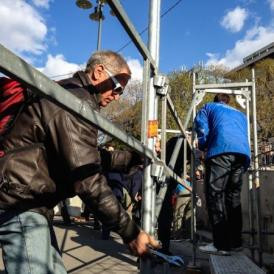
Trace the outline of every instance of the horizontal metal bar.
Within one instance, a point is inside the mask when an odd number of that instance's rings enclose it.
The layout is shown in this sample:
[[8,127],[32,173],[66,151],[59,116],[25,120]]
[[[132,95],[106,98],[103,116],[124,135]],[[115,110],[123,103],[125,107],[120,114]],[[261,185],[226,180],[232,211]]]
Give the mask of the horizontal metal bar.
[[197,89],[201,90],[202,89],[215,89],[224,88],[229,89],[233,88],[248,87],[252,87],[252,82],[240,82],[236,83],[232,83],[214,84],[204,84],[194,85],[194,88]]
[[[17,56],[0,44],[0,71],[10,77],[26,84],[32,91],[40,94],[46,97],[50,100],[64,107],[75,114],[91,123],[109,135],[118,139],[128,146],[144,155],[148,158],[154,161],[159,161],[154,152],[146,147],[138,140],[119,128],[109,121],[99,113],[91,109],[88,103],[80,99],[69,92],[53,81],[48,78],[39,71],[33,68],[22,59]],[[165,166],[165,170],[168,175],[188,189],[190,189],[190,187],[186,185],[183,180],[175,174],[172,170]]]
[[[169,133],[180,134],[181,132],[181,130],[180,130],[166,129],[165,132]],[[162,132],[162,129],[158,129],[158,132]]]
[[192,187],[187,184],[186,184],[185,180],[177,175],[173,170],[166,166],[165,167],[166,174],[173,178],[175,181],[185,187],[186,189],[187,190],[191,192],[192,192]]
[[243,90],[239,90],[227,89],[205,89],[203,90],[207,93],[219,93],[230,94],[241,95],[245,95],[247,91]]
[[48,78],[40,72],[33,68],[22,59],[14,54],[10,51],[0,44],[0,70],[7,75],[24,83],[28,86],[35,92],[39,93],[45,96],[49,99],[63,106],[83,118],[95,125],[103,131],[111,136],[115,137],[133,149],[143,154],[150,159],[156,159],[153,151],[147,148],[138,140],[116,126],[96,111],[92,110],[87,102],[80,99],[64,89],[59,85]]
[[179,127],[183,136],[184,137],[185,137],[190,148],[192,151],[192,145],[188,138],[187,139],[188,135],[182,123],[176,110],[175,111],[175,106],[174,106],[172,101],[168,93],[167,98],[167,102],[172,115],[173,115],[173,116],[175,120],[175,121]]
[[150,62],[154,70],[157,71],[157,68],[155,60],[152,57],[147,47],[144,43],[141,37],[130,20],[120,3],[120,1],[116,0],[108,0],[108,3],[111,8],[126,31],[139,51],[143,57],[144,59],[148,59]]

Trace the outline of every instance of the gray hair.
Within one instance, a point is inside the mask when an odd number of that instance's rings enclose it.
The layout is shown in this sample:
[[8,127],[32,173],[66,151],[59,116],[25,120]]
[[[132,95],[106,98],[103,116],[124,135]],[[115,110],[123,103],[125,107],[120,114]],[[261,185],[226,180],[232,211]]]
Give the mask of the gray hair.
[[115,52],[111,51],[98,51],[94,53],[93,53],[89,59],[86,66],[85,72],[88,73],[93,71],[96,65],[101,64],[102,64],[108,68],[112,73],[119,73],[123,68],[127,69],[129,74],[131,74],[130,68],[124,58],[119,54]]

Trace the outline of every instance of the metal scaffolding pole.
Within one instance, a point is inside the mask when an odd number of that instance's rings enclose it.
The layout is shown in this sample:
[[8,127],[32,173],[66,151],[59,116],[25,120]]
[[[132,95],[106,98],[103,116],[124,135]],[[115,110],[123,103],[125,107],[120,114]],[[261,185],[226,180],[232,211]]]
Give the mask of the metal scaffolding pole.
[[259,172],[258,151],[257,127],[257,123],[256,104],[256,94],[255,75],[255,71],[253,67],[252,70],[252,104],[253,126],[253,138],[254,160],[254,179],[255,195],[256,217],[256,222],[258,238],[258,254],[259,264],[261,267],[263,263],[262,252],[262,244],[261,229],[261,225],[260,194],[260,189]]
[[[254,212],[254,205],[253,194],[252,183],[253,185],[252,172],[250,171],[248,171],[248,185],[247,189],[248,193],[248,206],[249,222],[249,226],[251,233],[249,244],[250,245],[251,255],[253,260],[255,259],[254,246],[255,242],[254,225],[254,220],[253,216]],[[247,124],[247,128],[249,145],[251,144],[250,135],[250,105],[249,100],[250,102],[250,91],[248,88],[248,94],[246,97],[246,110]],[[246,82],[248,81],[247,79]]]
[[[155,183],[151,175],[152,164],[150,164],[145,168],[144,175],[143,197],[142,210],[142,226],[145,231],[151,234],[154,234],[155,212],[155,192],[156,188]],[[156,69],[159,62],[159,49],[160,17],[160,0],[150,0],[149,23],[149,50],[152,57],[155,61]],[[157,71],[155,70],[150,73],[149,77],[147,104],[147,121],[145,122],[156,120],[157,118],[157,107],[156,90],[153,84],[153,77]],[[142,260],[140,269],[141,273],[150,274],[151,272],[151,264],[150,260]],[[156,149],[155,148],[155,138],[151,137],[147,139],[146,145],[152,150]]]
[[148,85],[149,81],[148,80],[150,76],[150,63],[148,59],[145,59],[144,61],[143,72],[143,89],[142,108],[142,112],[141,131],[141,142],[146,145],[147,145],[147,130],[148,112],[147,114],[148,107],[147,102],[148,104]]
[[[191,235],[193,248],[192,257],[191,267],[196,267],[196,258],[197,260],[196,251],[196,190],[195,169],[195,165],[196,161],[195,156],[195,147],[194,143],[195,139],[194,129],[192,126],[192,147],[193,149],[191,155],[191,170],[192,190],[191,211],[192,211],[191,218]],[[196,75],[194,71],[193,76],[193,99],[194,99],[196,91],[195,87],[196,81]],[[196,114],[196,104],[194,104],[193,107],[193,113],[192,111],[193,117],[193,121],[194,121]]]
[[166,160],[166,124],[167,118],[166,120],[167,114],[167,100],[166,96],[163,96],[161,99],[161,107],[162,105],[161,114],[161,159],[164,163]]

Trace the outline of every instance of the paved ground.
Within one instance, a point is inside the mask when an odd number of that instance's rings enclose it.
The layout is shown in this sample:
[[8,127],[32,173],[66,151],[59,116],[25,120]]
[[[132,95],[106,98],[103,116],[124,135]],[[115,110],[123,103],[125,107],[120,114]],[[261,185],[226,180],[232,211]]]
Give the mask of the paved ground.
[[[60,249],[61,249],[64,262],[67,269],[68,273],[91,274],[99,273],[110,274],[115,274],[138,273],[136,257],[130,255],[126,247],[121,242],[119,236],[113,233],[111,240],[101,240],[101,233],[93,230],[91,224],[81,225],[83,224],[74,224],[70,226],[64,226],[61,221],[57,220],[55,222],[55,230]],[[192,245],[188,242],[172,242],[172,251],[177,255],[182,255],[187,263],[191,260]],[[155,261],[150,274],[169,273],[173,274],[178,273],[186,273],[183,268],[171,267]],[[204,269],[203,273],[209,273],[205,270],[208,268],[208,257],[198,254],[199,261],[202,265]],[[0,274],[4,274],[4,269],[2,261],[0,261]]]
[[[139,273],[135,257],[130,255],[127,249],[122,243],[118,235],[113,233],[111,240],[101,240],[101,233],[98,231],[94,231],[91,223],[85,224],[75,224],[68,226],[64,226],[62,221],[57,219],[55,222],[55,230],[60,249],[61,249],[64,262],[67,269],[68,273],[91,274],[99,273],[110,274],[114,274]],[[200,268],[200,272],[191,271],[184,268],[172,267],[162,262],[156,261],[153,262],[150,274],[185,274],[196,273],[209,274],[209,256],[197,251],[197,264]],[[175,255],[179,255],[183,257],[187,266],[192,262],[192,244],[187,241],[171,241],[171,250]],[[270,266],[274,266],[274,259],[273,255],[265,255],[264,260]],[[4,274],[4,267],[0,258],[0,274]],[[249,255],[250,251],[246,250],[246,255]],[[270,271],[269,273],[274,273]]]

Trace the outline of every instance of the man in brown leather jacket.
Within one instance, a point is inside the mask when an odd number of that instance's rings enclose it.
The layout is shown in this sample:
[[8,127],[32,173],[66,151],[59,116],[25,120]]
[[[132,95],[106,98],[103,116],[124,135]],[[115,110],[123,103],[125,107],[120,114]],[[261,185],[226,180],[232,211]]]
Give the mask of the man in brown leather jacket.
[[[57,274],[66,272],[60,257],[51,240],[50,224],[52,217],[52,209],[57,203],[66,198],[78,195],[93,211],[106,227],[119,233],[134,254],[141,255],[146,253],[148,244],[157,247],[158,243],[151,237],[140,229],[129,217],[112,193],[102,173],[102,169],[125,169],[134,162],[134,154],[127,152],[117,152],[100,154],[97,147],[97,129],[93,126],[70,112],[42,97],[36,97],[32,102],[27,104],[18,118],[13,128],[1,143],[1,148],[6,153],[0,160],[0,240],[3,250],[5,267],[8,273],[52,273]],[[131,75],[130,69],[125,61],[120,55],[110,51],[101,51],[92,55],[87,64],[85,72],[79,71],[71,78],[60,81],[60,85],[79,98],[89,103],[91,108],[98,111],[114,100],[118,100]]]

